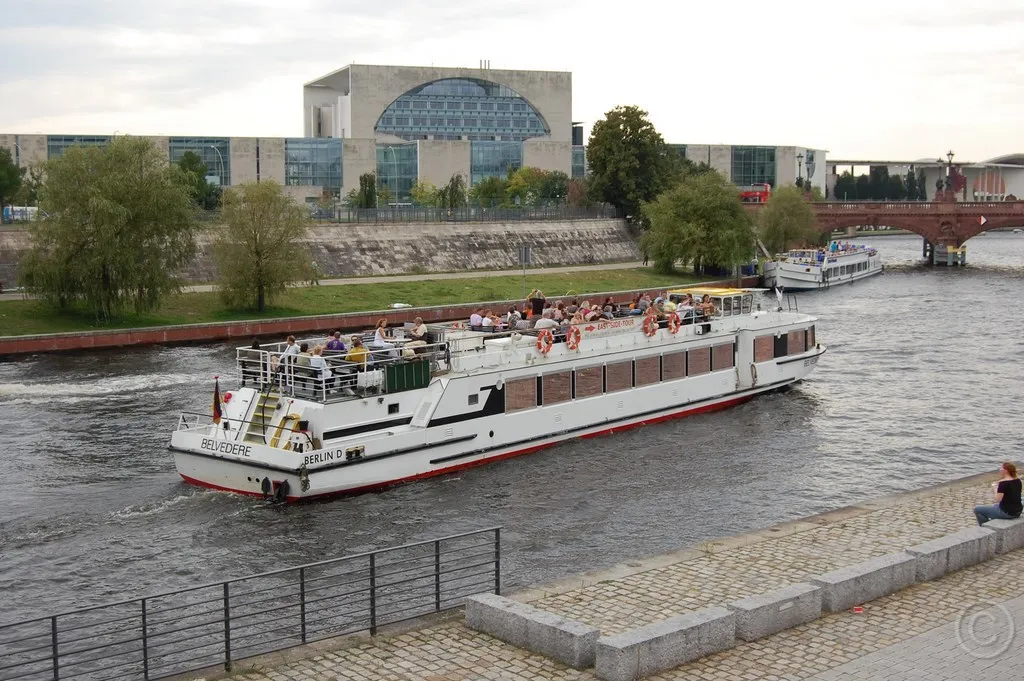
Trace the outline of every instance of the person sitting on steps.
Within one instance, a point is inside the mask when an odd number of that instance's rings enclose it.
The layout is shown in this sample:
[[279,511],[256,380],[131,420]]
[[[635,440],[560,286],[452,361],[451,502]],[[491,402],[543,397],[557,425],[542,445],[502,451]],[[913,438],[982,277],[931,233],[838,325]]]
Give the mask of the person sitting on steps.
[[1015,464],[1011,462],[1004,462],[1000,468],[1001,479],[993,484],[996,504],[975,506],[974,511],[979,527],[992,519],[1015,519],[1020,517],[1022,512],[1022,482],[1017,476],[1017,470]]

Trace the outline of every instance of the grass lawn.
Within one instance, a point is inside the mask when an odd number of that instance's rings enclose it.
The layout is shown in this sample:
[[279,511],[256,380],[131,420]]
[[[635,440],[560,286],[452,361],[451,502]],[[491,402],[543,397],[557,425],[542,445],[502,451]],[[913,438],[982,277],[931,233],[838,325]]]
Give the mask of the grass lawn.
[[[0,301],[0,336],[141,327],[380,310],[398,302],[421,306],[521,298],[523,294],[523,278],[520,274],[460,279],[424,279],[420,281],[289,288],[265,313],[225,309],[216,293],[185,293],[168,298],[159,310],[143,315],[127,314],[110,325],[98,324],[90,315],[74,312],[57,312],[34,300]],[[527,286],[540,288],[550,298],[596,292],[635,289],[651,289],[685,284],[697,281],[693,276],[684,274],[661,275],[648,268],[570,272],[559,274],[533,275],[527,272]]]

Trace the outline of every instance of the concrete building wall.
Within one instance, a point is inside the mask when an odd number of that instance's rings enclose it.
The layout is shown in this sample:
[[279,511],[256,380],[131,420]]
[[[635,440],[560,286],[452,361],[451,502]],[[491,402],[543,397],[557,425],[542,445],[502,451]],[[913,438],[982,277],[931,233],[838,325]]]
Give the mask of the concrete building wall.
[[794,184],[797,177],[797,161],[796,156],[799,150],[794,147],[777,147],[775,155],[776,169],[776,186],[780,187]]
[[[459,77],[481,79],[507,86],[525,98],[540,114],[550,129],[550,140],[571,143],[571,72],[528,71],[464,68],[352,65],[306,85],[304,89],[304,103],[307,111],[313,106],[330,104],[330,98],[351,93],[350,125],[344,132],[345,137],[370,138],[375,136],[375,125],[383,111],[398,97],[416,87],[435,80]],[[312,127],[307,122],[306,135],[312,136]],[[338,114],[339,120],[345,116]]]
[[0,138],[0,147],[7,148],[20,167],[26,168],[36,164],[43,164],[47,159],[47,135],[30,135],[2,134]]
[[530,139],[523,142],[523,166],[539,168],[550,171],[561,171],[571,176],[572,168],[572,145],[569,143],[549,141],[544,139]]
[[350,190],[359,188],[359,175],[370,172],[376,172],[376,143],[374,139],[345,139],[343,143],[342,162],[342,171],[343,185],[341,193],[343,198]]
[[259,138],[259,180],[274,180],[281,184],[285,184],[285,140],[281,138]]
[[307,199],[320,199],[323,195],[323,187],[303,185],[301,186],[285,186],[285,193],[291,197],[295,202],[301,205],[307,205]]
[[417,142],[418,170],[418,179],[439,186],[447,184],[452,176],[457,173],[462,174],[465,179],[467,186],[470,182],[471,172],[471,143],[467,141],[421,140]]
[[153,136],[148,138],[160,153],[169,158],[169,137],[159,136]]
[[258,139],[254,137],[232,137],[229,141],[230,171],[231,184],[236,185],[257,180],[257,145]]
[[710,164],[714,169],[719,171],[732,182],[732,147],[729,145],[711,145],[710,150]]

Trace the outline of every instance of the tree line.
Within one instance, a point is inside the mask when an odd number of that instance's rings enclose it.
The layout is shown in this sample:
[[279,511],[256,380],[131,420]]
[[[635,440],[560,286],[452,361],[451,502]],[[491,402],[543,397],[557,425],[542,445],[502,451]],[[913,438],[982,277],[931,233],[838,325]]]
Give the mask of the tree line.
[[915,170],[912,166],[905,175],[890,175],[887,166],[872,166],[869,173],[854,177],[849,171],[844,171],[837,179],[833,193],[835,200],[853,201],[858,200],[889,201],[928,201],[928,191],[923,170]]

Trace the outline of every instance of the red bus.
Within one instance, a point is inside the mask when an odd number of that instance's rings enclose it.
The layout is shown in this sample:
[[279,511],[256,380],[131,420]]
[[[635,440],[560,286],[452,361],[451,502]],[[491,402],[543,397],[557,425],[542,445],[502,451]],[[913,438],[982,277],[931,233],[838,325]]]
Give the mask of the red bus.
[[741,201],[749,203],[766,203],[771,195],[771,184],[755,184],[753,185],[739,187]]

